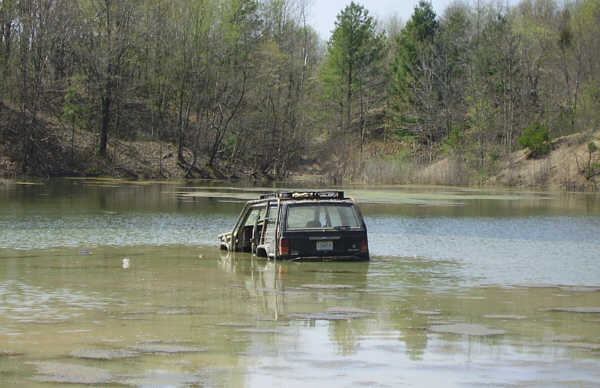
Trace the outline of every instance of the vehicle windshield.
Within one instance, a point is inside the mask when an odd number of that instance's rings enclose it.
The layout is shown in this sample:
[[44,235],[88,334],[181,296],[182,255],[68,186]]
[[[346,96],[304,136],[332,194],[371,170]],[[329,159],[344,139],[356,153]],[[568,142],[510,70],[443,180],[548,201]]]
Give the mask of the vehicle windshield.
[[352,205],[340,204],[299,204],[295,205],[289,205],[287,211],[287,229],[334,228],[360,228],[361,226],[357,213]]

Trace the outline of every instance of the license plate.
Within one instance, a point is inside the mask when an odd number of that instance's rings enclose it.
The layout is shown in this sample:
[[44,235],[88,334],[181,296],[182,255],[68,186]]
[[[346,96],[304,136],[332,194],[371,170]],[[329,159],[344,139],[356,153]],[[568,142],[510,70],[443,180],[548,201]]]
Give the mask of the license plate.
[[332,251],[333,249],[333,241],[317,241],[316,244],[316,249],[319,251]]

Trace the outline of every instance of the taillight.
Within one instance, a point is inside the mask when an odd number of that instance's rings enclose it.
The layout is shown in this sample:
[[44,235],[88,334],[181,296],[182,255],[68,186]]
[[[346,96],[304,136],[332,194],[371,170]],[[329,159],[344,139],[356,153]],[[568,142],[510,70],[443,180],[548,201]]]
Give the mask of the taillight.
[[368,253],[368,245],[367,238],[363,238],[361,241],[360,246],[360,252],[365,254]]
[[279,241],[279,254],[282,255],[289,255],[290,250],[290,246],[289,239],[285,238],[281,238]]

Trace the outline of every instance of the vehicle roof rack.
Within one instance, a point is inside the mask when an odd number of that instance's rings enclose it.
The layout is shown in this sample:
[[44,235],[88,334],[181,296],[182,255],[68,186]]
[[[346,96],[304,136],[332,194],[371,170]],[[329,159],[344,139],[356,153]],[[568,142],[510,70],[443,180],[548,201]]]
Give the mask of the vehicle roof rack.
[[338,191],[330,190],[328,191],[309,191],[277,192],[266,194],[260,195],[260,199],[278,198],[282,200],[327,200],[336,199],[341,200],[346,199],[344,196],[344,191]]

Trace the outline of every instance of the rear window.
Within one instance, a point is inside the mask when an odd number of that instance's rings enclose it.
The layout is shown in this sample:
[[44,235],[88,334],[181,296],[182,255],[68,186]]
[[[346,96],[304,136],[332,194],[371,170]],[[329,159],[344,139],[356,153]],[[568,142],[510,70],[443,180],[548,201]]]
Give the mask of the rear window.
[[328,228],[340,228],[344,227],[351,228],[360,228],[361,224],[355,209],[353,205],[333,204],[299,204],[297,205],[289,205],[287,209],[287,229]]

